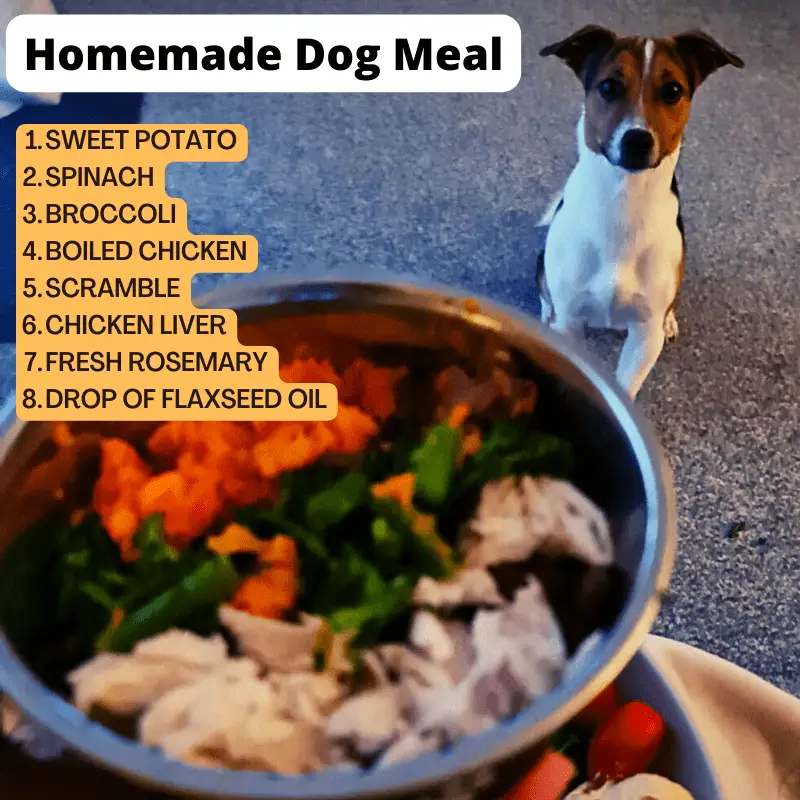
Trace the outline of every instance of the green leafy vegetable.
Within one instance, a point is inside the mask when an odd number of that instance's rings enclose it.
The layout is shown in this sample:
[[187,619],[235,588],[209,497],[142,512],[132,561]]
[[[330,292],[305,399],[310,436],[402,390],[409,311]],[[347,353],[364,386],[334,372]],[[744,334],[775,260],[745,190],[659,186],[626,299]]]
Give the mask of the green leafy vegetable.
[[189,547],[179,553],[167,544],[164,532],[162,515],[156,514],[144,520],[134,539],[134,544],[140,555],[133,563],[125,591],[121,593],[117,590],[117,607],[125,612],[134,611],[175,586],[209,559],[212,555],[202,546]]
[[9,639],[23,658],[31,660],[38,649],[48,621],[52,616],[52,578],[58,553],[59,523],[52,520],[42,520],[14,538],[3,551],[0,561],[0,625]]
[[427,528],[415,523],[415,519],[409,514],[392,498],[373,499],[372,505],[377,521],[383,521],[386,537],[392,541],[392,547],[397,548],[399,554],[393,566],[396,571],[404,570],[409,574],[416,576],[429,575],[438,579],[444,579],[450,576],[454,569],[452,550],[438,535],[434,527],[429,527],[434,518],[425,518],[417,512],[414,516],[417,522],[429,522]]
[[574,468],[574,453],[571,444],[562,438],[545,434],[530,428],[529,420],[495,421],[489,429],[478,451],[467,459],[458,476],[455,487],[456,496],[461,495],[472,489],[478,488],[489,482],[510,476],[547,474],[554,477],[569,478]]
[[127,583],[126,567],[115,544],[110,539],[96,516],[90,515],[74,527],[55,517],[48,517],[18,535],[4,551],[0,560],[0,624],[18,652],[47,684],[62,689],[65,674],[92,654],[94,642],[107,624],[114,604]]
[[416,480],[416,491],[415,498],[428,508],[436,508],[442,505],[447,498],[455,470],[462,439],[462,429],[443,423],[430,428],[422,444],[411,455],[411,464]]
[[177,551],[166,543],[163,526],[163,516],[155,513],[144,521],[134,537],[134,544],[140,554],[136,563],[150,565],[161,562],[174,562],[179,560],[179,555]]
[[312,496],[308,500],[306,519],[311,530],[318,533],[335,526],[356,510],[370,501],[370,488],[366,476],[361,473],[349,473],[325,489]]
[[281,533],[292,538],[299,545],[302,559],[303,552],[312,555],[319,559],[326,560],[329,556],[327,549],[319,534],[309,531],[303,525],[293,521],[276,510],[249,507],[241,510],[236,516],[237,521],[244,525],[258,535],[270,536]]
[[230,600],[236,590],[239,580],[238,575],[227,556],[217,556],[203,563],[177,585],[158,596],[142,607],[125,615],[117,625],[111,624],[98,640],[98,649],[116,652],[127,652],[139,641],[183,624],[195,614],[205,608],[216,610],[218,606]]
[[388,583],[375,574],[373,581],[365,585],[365,593],[360,605],[339,608],[328,618],[333,632],[355,631],[356,635],[354,642],[362,647],[377,642],[382,631],[398,614],[402,614],[409,606],[414,583],[406,576],[399,576]]
[[378,516],[373,519],[371,527],[373,542],[377,558],[384,563],[396,562],[400,557],[402,553],[403,545],[402,537],[392,528],[389,522],[385,517]]
[[392,476],[402,474],[410,471],[411,456],[419,444],[419,435],[414,424],[406,423],[400,427],[384,446],[374,448],[364,455],[362,468],[370,483],[379,483]]

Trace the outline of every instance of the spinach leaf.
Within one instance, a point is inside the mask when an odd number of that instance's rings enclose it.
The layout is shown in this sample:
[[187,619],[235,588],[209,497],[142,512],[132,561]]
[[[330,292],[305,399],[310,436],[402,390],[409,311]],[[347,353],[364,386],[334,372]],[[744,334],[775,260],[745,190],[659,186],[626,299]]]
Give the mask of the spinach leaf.
[[58,531],[63,524],[56,520],[47,519],[34,525],[17,535],[7,546],[0,557],[0,627],[23,659],[31,661],[38,644],[46,634],[45,630],[53,615],[53,600],[52,583],[58,556],[57,547]]
[[453,572],[452,553],[450,547],[439,537],[434,527],[429,526],[433,518],[427,518],[428,526],[424,527],[416,523],[424,518],[416,512],[412,515],[408,513],[394,499],[382,498],[371,501],[379,531],[384,537],[380,554],[386,553],[390,548],[397,551],[394,562],[394,573],[405,573],[415,577],[426,575],[439,579],[447,578]]
[[274,510],[282,517],[301,523],[306,523],[309,498],[327,489],[346,473],[341,468],[325,464],[316,464],[281,476],[280,484],[281,488],[280,499]]
[[415,425],[407,422],[398,426],[392,437],[381,446],[370,449],[364,456],[362,470],[370,483],[379,483],[392,476],[410,472],[412,452],[419,446],[419,436]]
[[119,599],[118,607],[125,611],[132,611],[144,605],[177,584],[212,556],[201,543],[188,547],[179,553],[167,544],[163,524],[163,515],[157,514],[144,520],[133,541],[139,552],[139,557],[133,562],[128,589]]
[[109,626],[98,640],[98,648],[115,652],[129,652],[137,642],[163,632],[173,627],[186,627],[195,615],[205,609],[216,611],[219,605],[231,599],[238,585],[238,576],[229,559],[222,555],[206,560],[176,584],[141,607],[125,615],[119,624]]
[[20,534],[9,546],[0,560],[0,622],[13,646],[43,680],[57,690],[63,689],[64,674],[93,655],[95,640],[108,623],[113,609],[128,586],[130,569],[122,560],[118,550],[95,515],[89,515],[79,524],[71,526],[54,517],[43,520]]
[[340,523],[356,510],[369,502],[371,496],[370,487],[366,477],[363,473],[349,473],[344,476],[326,488],[311,496],[307,501],[306,518],[309,528],[316,533],[320,534]]
[[236,515],[236,521],[246,526],[258,536],[264,538],[280,534],[293,538],[301,551],[301,565],[304,552],[324,561],[329,555],[325,545],[319,535],[308,530],[305,526],[290,519],[279,510],[273,510],[254,507],[247,507],[239,511]]
[[159,514],[153,514],[144,521],[134,537],[134,544],[140,555],[136,563],[142,569],[147,570],[151,565],[161,562],[175,562],[180,558],[177,551],[166,543],[165,534],[163,526],[163,516]]
[[329,621],[333,632],[357,631],[352,644],[363,647],[375,643],[379,640],[381,633],[392,620],[408,608],[414,583],[407,575],[399,576],[389,582],[384,581],[374,573],[372,582],[367,586],[363,600],[359,605],[339,608],[329,616]]
[[569,478],[574,468],[574,453],[572,445],[562,438],[545,434],[531,428],[528,419],[496,421],[491,425],[479,450],[467,460],[457,475],[451,500],[492,481],[511,476],[548,474],[553,477]]

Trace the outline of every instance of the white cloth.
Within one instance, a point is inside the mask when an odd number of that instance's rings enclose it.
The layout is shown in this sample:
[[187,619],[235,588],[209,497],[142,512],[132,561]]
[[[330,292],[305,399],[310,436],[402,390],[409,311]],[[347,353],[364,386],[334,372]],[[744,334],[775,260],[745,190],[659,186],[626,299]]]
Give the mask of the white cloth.
[[10,115],[26,104],[41,104],[54,105],[60,103],[61,93],[44,93],[24,94],[11,87],[7,80],[6,73],[6,28],[14,17],[24,14],[55,14],[56,12],[50,0],[0,0],[0,118]]
[[705,747],[725,800],[800,800],[800,701],[750,673],[724,660],[689,646],[651,635],[644,648],[677,696]]
[[[676,695],[705,747],[725,800],[800,800],[800,701],[739,667],[689,646],[651,635],[643,647]],[[58,757],[59,743],[37,726],[24,719],[16,707],[0,698],[0,731],[18,742],[32,757],[43,759]]]

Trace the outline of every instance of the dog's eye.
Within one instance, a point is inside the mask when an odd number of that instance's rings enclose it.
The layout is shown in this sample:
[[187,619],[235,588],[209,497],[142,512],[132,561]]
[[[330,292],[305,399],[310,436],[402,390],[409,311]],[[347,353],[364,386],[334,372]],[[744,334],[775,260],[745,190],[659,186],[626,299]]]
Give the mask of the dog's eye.
[[672,81],[663,85],[660,92],[662,101],[668,105],[672,105],[678,102],[683,95],[683,87],[677,82]]
[[605,100],[610,101],[618,99],[624,95],[624,86],[620,81],[610,78],[601,82],[598,87],[599,93]]

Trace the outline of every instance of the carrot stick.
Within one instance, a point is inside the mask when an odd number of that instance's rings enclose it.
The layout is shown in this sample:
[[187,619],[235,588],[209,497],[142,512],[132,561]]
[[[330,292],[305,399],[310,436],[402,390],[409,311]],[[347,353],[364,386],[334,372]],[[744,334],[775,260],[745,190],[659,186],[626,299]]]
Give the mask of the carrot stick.
[[577,772],[575,765],[568,757],[557,751],[547,750],[530,772],[505,796],[504,800],[561,800]]

